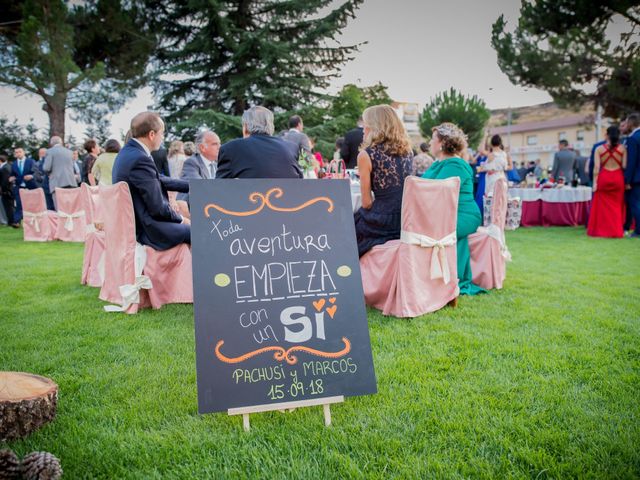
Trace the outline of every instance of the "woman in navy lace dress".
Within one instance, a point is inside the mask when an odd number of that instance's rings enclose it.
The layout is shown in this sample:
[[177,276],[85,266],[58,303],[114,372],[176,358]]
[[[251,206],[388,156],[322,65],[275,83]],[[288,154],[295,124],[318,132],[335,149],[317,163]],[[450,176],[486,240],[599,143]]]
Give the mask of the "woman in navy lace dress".
[[374,246],[400,238],[402,197],[405,178],[411,175],[413,170],[413,160],[411,144],[403,125],[394,110],[389,105],[378,105],[366,109],[363,114],[364,130],[363,148],[358,155],[358,166],[361,184],[362,206],[355,214],[355,223],[359,255],[363,255]]

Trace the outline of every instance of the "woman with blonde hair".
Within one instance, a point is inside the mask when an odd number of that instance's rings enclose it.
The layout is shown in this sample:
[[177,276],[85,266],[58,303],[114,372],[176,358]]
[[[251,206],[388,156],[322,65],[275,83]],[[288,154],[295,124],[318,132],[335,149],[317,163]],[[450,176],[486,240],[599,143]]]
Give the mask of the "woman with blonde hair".
[[444,179],[458,176],[461,182],[459,196],[456,233],[457,237],[457,265],[460,293],[471,295],[484,292],[483,289],[472,283],[472,273],[470,263],[470,255],[467,235],[474,233],[481,224],[482,217],[473,195],[473,171],[467,162],[461,158],[462,153],[467,147],[467,138],[463,131],[457,126],[451,123],[444,123],[432,129],[432,137],[430,143],[430,150],[432,155],[436,160],[421,178],[432,179]]
[[178,140],[171,142],[168,153],[168,161],[170,174],[171,178],[179,179],[181,175],[184,163],[187,157],[184,152],[183,145],[184,145],[182,141]]
[[388,104],[368,107],[363,113],[364,139],[357,160],[360,178],[362,206],[355,214],[355,223],[359,255],[363,255],[374,246],[400,238],[402,197],[405,178],[411,175],[413,170],[413,154],[410,141],[403,125],[394,110]]

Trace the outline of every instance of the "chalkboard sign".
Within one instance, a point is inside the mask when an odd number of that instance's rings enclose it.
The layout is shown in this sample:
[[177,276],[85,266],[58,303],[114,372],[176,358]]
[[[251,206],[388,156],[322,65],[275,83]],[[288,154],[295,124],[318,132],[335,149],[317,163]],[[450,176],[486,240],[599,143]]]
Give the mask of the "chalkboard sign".
[[198,403],[200,413],[223,411],[227,409],[336,396],[350,396],[376,393],[376,385],[356,243],[349,183],[343,180],[302,180],[288,179],[224,180],[193,180],[190,185]]

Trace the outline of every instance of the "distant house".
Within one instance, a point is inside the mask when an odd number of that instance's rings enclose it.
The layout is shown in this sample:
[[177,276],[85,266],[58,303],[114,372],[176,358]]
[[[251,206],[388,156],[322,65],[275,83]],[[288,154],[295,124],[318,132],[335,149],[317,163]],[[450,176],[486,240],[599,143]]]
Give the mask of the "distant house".
[[[509,147],[514,162],[520,163],[540,159],[543,166],[548,166],[552,164],[554,154],[558,149],[558,142],[564,139],[581,155],[588,156],[593,145],[596,141],[596,122],[594,109],[584,108],[578,112],[561,109],[553,103],[536,105],[511,109],[512,123],[508,125],[509,109],[494,110],[487,131],[487,139],[496,133],[502,136],[504,145]],[[603,119],[598,139],[603,139],[606,128],[610,122]]]

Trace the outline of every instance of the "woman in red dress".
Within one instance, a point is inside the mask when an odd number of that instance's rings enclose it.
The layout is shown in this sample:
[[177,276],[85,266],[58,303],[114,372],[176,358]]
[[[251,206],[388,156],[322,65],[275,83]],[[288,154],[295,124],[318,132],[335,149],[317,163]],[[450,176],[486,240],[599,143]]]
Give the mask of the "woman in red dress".
[[624,209],[624,181],[623,170],[626,166],[627,154],[625,147],[619,143],[620,133],[618,127],[612,126],[607,129],[607,142],[598,148],[595,153],[593,189],[594,194],[587,231],[588,236],[618,238],[623,237]]

